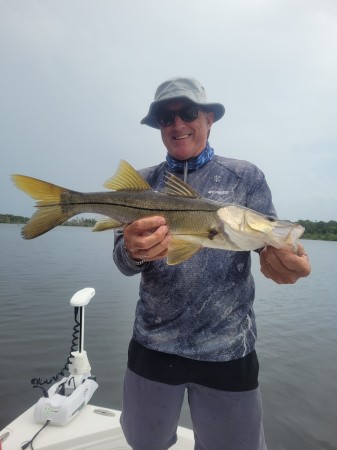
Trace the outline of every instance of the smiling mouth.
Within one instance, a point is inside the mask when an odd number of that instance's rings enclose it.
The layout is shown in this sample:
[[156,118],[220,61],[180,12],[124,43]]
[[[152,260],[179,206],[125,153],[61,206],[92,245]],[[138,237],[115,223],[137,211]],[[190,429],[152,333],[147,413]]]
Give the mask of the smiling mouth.
[[187,138],[191,136],[191,134],[184,134],[186,135],[178,136],[174,136],[173,139],[176,140],[182,140]]

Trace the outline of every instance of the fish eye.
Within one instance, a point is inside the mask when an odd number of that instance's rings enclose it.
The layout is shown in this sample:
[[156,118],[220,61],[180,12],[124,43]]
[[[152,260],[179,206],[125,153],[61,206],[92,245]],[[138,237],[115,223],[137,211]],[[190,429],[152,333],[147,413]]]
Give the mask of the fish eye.
[[267,217],[267,220],[269,220],[269,222],[276,222],[276,219],[272,217]]

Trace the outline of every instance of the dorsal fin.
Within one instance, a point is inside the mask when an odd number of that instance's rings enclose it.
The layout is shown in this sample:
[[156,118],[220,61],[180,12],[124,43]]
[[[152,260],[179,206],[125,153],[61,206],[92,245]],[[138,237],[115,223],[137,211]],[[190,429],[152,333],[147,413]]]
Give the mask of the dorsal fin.
[[115,190],[151,190],[150,186],[144,179],[130,164],[123,160],[121,160],[118,168],[115,175],[106,181],[103,186],[108,189]]
[[175,196],[195,198],[202,198],[197,191],[196,191],[190,186],[179,178],[169,172],[165,177],[165,186],[163,192],[168,195]]

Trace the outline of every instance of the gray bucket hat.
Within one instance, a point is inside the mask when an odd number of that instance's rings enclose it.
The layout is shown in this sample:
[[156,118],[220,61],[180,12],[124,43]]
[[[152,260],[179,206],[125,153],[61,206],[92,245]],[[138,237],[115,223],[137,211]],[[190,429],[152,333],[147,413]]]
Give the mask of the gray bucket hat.
[[205,108],[205,109],[214,113],[214,122],[220,119],[225,114],[225,109],[223,105],[219,103],[208,103],[205,89],[198,80],[191,78],[174,77],[168,80],[159,85],[156,91],[154,100],[151,104],[147,116],[142,119],[141,123],[158,129],[161,127],[157,124],[156,117],[156,113],[159,107],[166,103],[176,100],[188,100],[195,104]]

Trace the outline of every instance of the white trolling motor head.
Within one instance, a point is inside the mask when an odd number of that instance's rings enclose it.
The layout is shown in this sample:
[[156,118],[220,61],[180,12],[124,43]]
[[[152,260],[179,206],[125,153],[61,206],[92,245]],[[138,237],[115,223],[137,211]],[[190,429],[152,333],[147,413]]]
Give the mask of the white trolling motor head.
[[63,378],[58,382],[51,386],[48,391],[44,391],[44,397],[40,398],[35,406],[34,417],[37,422],[44,423],[49,420],[51,424],[64,426],[77,415],[80,411],[89,401],[98,386],[91,374],[91,369],[86,352],[84,349],[84,308],[95,294],[95,289],[88,287],[76,292],[71,299],[70,303],[75,309],[75,318],[79,312],[79,321],[76,320],[75,333],[79,333],[78,351],[73,351],[74,341],[68,360],[68,366],[69,376]]
[[74,306],[75,307],[82,307],[88,305],[91,299],[95,294],[95,289],[93,288],[88,287],[80,290],[75,293],[70,300],[70,305]]

